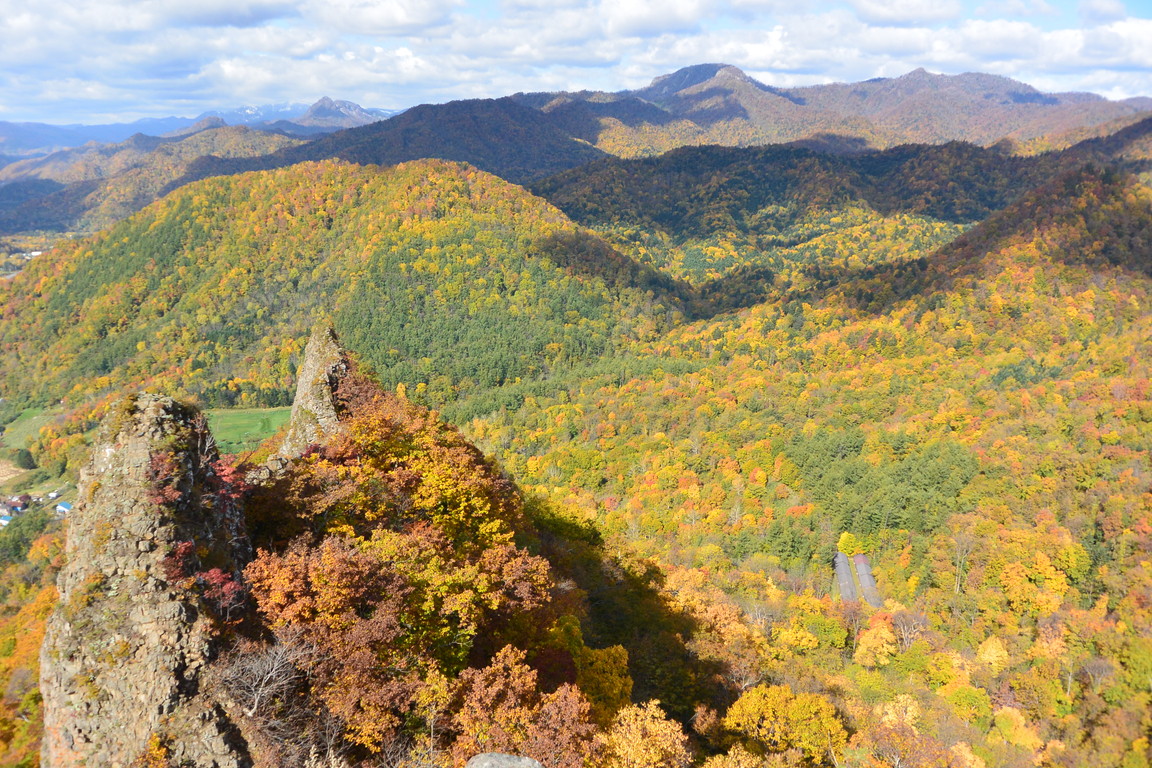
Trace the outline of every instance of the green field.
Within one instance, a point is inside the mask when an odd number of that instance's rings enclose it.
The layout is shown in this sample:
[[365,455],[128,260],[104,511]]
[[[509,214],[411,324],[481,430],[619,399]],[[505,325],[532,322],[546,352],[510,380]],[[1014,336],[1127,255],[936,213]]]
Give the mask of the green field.
[[239,453],[252,450],[258,446],[263,440],[272,435],[288,422],[291,412],[291,407],[257,409],[219,409],[205,411],[218,447],[221,453]]
[[59,415],[61,411],[41,408],[28,408],[3,429],[2,440],[4,447],[14,449],[25,447],[29,439],[37,436],[41,428],[51,422],[53,418]]

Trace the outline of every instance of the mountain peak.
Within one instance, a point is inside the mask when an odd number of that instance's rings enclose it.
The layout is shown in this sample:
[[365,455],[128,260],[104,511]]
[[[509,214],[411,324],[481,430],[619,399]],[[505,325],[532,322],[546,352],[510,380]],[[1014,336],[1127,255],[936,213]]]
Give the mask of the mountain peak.
[[343,100],[334,100],[329,97],[325,96],[314,103],[303,116],[293,121],[300,125],[316,127],[350,128],[368,124],[379,121],[382,117],[367,110],[354,102]]
[[641,91],[652,93],[654,95],[667,95],[688,89],[709,81],[723,74],[731,78],[752,81],[750,77],[737,67],[722,63],[707,63],[682,68],[673,73],[655,78],[649,86]]
[[189,126],[182,128],[163,134],[164,138],[175,138],[189,136],[207,130],[225,127],[229,124],[224,119],[218,116],[206,116]]

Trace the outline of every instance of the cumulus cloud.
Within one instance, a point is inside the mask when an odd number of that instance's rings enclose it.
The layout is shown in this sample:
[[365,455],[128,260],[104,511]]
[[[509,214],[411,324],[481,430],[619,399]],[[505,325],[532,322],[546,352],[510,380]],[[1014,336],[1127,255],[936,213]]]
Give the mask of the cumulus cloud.
[[448,22],[451,12],[462,4],[462,0],[372,0],[309,0],[302,5],[301,12],[308,20],[325,28],[360,35],[385,36],[419,33]]
[[998,61],[1029,59],[1040,53],[1043,45],[1043,33],[1031,24],[1025,22],[1005,20],[973,20],[964,23],[958,30],[957,47],[977,59],[990,59]]
[[937,72],[987,71],[1017,78],[1048,90],[1098,90],[1111,96],[1152,94],[1152,21],[1134,14],[1119,0],[988,0],[966,15],[966,0],[639,0],[199,0],[0,0],[0,118],[66,122],[110,115],[125,117],[197,112],[242,104],[309,100],[325,95],[386,107],[534,90],[624,89],[644,86],[655,77],[698,62],[730,62],[769,84],[787,86],[901,75],[919,66]]
[[892,24],[913,24],[931,21],[938,21],[958,18],[964,9],[959,0],[853,0],[852,4],[861,18],[869,23]]
[[655,3],[644,0],[605,0],[600,5],[598,11],[606,23],[606,31],[613,36],[639,36],[643,37],[699,30],[702,21],[709,13],[712,4],[702,0],[665,0]]
[[985,17],[991,16],[996,17],[1029,17],[1056,14],[1057,10],[1049,3],[1044,0],[994,0],[977,7],[976,12],[978,16]]
[[247,27],[258,26],[274,20],[298,17],[299,13],[296,3],[286,0],[198,0],[192,3],[181,0],[163,0],[145,5],[156,14],[153,25],[168,24],[210,27]]
[[1122,0],[1081,0],[1079,7],[1081,15],[1088,21],[1093,23],[1119,20],[1127,17],[1127,10]]

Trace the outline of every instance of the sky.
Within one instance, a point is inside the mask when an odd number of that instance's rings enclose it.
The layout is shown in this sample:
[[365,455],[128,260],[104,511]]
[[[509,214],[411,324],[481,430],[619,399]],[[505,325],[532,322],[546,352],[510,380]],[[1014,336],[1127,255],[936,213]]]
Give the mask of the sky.
[[323,96],[386,109],[527,91],[631,89],[689,64],[732,63],[769,85],[792,86],[899,76],[917,68],[945,74],[979,71],[1010,76],[1046,91],[1090,91],[1112,98],[1152,95],[1152,0],[555,0],[35,0],[0,0],[0,120],[63,123],[123,122],[143,117],[194,116],[209,110],[288,102],[310,103]]

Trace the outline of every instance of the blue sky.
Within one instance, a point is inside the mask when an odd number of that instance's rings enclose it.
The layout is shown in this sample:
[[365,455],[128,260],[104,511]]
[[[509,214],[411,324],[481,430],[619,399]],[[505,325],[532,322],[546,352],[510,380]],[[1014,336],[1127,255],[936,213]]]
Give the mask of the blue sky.
[[0,120],[61,123],[121,121],[150,116],[193,115],[210,109],[291,101],[310,102],[324,95],[382,108],[538,90],[635,88],[683,66],[707,62],[732,63],[767,83],[785,86],[897,76],[919,67],[947,75],[978,70],[1017,78],[1046,91],[1085,90],[1116,98],[1152,94],[1152,0],[567,0],[36,0],[0,0]]

